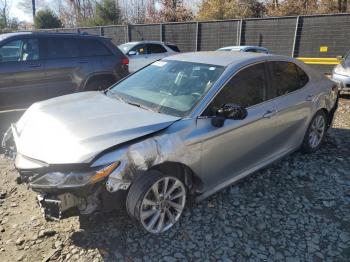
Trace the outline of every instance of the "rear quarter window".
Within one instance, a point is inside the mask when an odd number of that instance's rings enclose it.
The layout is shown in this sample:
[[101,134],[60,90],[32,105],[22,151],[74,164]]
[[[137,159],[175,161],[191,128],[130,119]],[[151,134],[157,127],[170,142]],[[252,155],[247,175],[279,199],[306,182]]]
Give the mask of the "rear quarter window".
[[101,42],[97,40],[89,39],[83,39],[85,40],[80,40],[81,44],[81,52],[82,56],[86,57],[87,56],[106,56],[111,55],[111,53],[109,49]]
[[175,45],[167,44],[166,46],[172,50],[176,52],[180,52],[179,48]]

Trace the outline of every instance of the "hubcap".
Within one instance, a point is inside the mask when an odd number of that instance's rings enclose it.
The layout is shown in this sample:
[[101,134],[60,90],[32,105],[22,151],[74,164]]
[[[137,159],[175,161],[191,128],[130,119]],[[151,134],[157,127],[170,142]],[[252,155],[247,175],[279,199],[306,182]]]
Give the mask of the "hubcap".
[[178,179],[174,177],[164,177],[154,183],[145,195],[142,201],[140,215],[142,224],[147,231],[153,233],[161,233],[169,229],[179,220],[184,208],[186,200],[186,191],[182,182]]
[[323,137],[325,129],[325,120],[323,116],[322,115],[318,115],[314,120],[311,126],[311,128],[309,134],[309,143],[312,148],[316,148],[320,143]]

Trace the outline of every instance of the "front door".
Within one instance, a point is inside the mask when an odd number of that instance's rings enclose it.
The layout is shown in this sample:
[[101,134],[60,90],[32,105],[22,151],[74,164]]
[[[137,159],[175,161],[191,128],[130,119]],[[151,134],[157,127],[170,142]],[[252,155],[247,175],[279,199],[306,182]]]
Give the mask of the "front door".
[[41,57],[39,39],[35,38],[20,38],[16,40],[10,40],[0,47],[0,110],[24,108],[29,106],[34,102],[42,100],[47,97],[45,73],[44,66]]
[[[204,112],[202,117],[198,118],[198,128],[201,133],[205,134],[202,139],[202,174],[206,184],[215,186],[223,183],[228,180],[260,165],[274,157],[277,150],[274,140],[276,133],[276,125],[274,117],[276,110],[276,106],[274,101],[269,99],[267,76],[264,62],[247,67],[234,76],[217,95]],[[211,122],[216,110],[222,105],[228,103],[238,104],[243,107],[247,108],[248,114],[246,118],[242,120],[234,120],[226,119],[222,127],[214,127]]]

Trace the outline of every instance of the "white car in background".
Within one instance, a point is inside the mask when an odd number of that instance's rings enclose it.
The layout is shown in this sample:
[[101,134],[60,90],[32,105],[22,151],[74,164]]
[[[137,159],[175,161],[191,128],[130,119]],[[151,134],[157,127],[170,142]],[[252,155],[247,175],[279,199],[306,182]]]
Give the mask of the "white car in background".
[[128,56],[129,60],[129,72],[132,73],[136,71],[145,66],[170,55],[173,55],[180,52],[179,48],[175,44],[162,42],[158,41],[141,41],[139,42],[129,42],[118,46],[123,53]]
[[344,56],[346,57],[341,57],[341,61],[339,65],[335,66],[332,72],[332,74],[331,79],[335,82],[339,84],[339,88],[341,93],[346,94],[350,94],[350,51]]
[[266,48],[258,46],[226,46],[228,47],[223,47],[216,50],[219,51],[232,51],[247,52],[262,53],[269,54],[269,50]]

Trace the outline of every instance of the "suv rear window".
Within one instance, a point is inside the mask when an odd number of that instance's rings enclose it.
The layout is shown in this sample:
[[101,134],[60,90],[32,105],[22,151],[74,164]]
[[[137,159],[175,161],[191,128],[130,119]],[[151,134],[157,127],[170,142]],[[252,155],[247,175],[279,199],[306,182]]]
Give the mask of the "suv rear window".
[[88,39],[84,39],[82,40],[81,41],[81,48],[82,56],[102,56],[111,55],[111,53],[108,49],[104,44],[97,40]]
[[167,44],[165,45],[171,49],[176,52],[180,52],[179,48],[175,45],[169,44]]
[[80,55],[79,47],[79,43],[78,39],[72,38],[48,38],[47,41],[47,49],[48,53],[47,55],[49,59],[64,58],[72,58],[79,57]]

